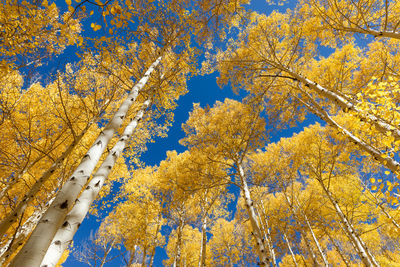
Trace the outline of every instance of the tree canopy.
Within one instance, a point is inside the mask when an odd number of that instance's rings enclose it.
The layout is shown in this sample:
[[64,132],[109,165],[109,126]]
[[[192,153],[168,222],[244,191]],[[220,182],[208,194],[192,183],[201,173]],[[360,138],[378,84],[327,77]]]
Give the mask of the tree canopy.
[[[0,7],[0,266],[73,266],[74,259],[90,266],[254,266],[396,266],[400,261],[400,216],[399,212],[400,142],[400,7],[399,1],[349,0],[268,1],[256,4],[249,0],[182,0],[96,1],[4,0]],[[193,83],[196,78],[216,84],[224,91],[212,90]],[[155,164],[146,161],[146,157],[161,159]],[[189,98],[195,92],[205,98]]]

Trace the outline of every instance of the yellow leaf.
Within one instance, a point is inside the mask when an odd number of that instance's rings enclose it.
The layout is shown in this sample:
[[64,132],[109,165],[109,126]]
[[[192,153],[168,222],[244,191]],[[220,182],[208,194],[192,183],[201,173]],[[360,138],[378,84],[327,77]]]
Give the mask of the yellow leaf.
[[388,175],[390,174],[390,171],[385,171],[385,174]]
[[66,4],[69,6],[71,6],[72,2],[71,4],[71,0],[65,0]]
[[370,181],[371,183],[375,183],[376,179],[375,181],[375,178],[371,178]]

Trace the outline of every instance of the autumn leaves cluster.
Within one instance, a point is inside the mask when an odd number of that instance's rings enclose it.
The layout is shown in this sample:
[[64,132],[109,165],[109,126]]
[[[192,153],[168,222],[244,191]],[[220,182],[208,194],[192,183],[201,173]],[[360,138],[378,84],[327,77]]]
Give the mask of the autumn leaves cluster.
[[[1,87],[0,110],[0,167],[1,235],[0,264],[15,266],[54,266],[67,257],[75,233],[90,210],[99,214],[106,212],[92,203],[105,203],[111,211],[104,218],[91,246],[103,248],[102,255],[79,253],[79,244],[73,249],[80,260],[90,263],[93,258],[105,263],[116,250],[128,266],[153,264],[157,247],[164,248],[168,257],[163,264],[175,266],[222,266],[247,265],[276,266],[341,265],[392,266],[399,261],[398,191],[400,134],[400,89],[399,84],[400,4],[396,1],[348,1],[324,0],[300,1],[285,11],[273,11],[268,15],[245,11],[245,0],[201,1],[66,1],[65,7],[44,1],[33,2],[10,0],[0,6],[0,83]],[[219,71],[218,85],[228,85],[245,97],[239,101],[227,99],[208,108],[195,104],[183,128],[186,136],[179,142],[188,149],[183,153],[167,152],[167,158],[156,166],[145,166],[139,156],[156,136],[165,136],[172,121],[177,99],[187,92],[186,83],[188,77],[200,73],[198,60],[205,55],[201,73]],[[271,143],[270,138],[295,125],[304,125],[304,121],[312,123],[296,135]],[[66,47],[75,49],[77,58],[60,65],[57,57],[62,58]],[[111,190],[114,183],[121,188]]]

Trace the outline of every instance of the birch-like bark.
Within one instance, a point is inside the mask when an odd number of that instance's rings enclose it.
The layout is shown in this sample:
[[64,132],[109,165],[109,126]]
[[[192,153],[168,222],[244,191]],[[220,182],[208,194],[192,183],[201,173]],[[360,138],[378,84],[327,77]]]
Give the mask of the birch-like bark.
[[154,246],[152,249],[151,256],[150,254],[149,266],[152,267],[153,267],[154,263],[154,259],[156,247]]
[[301,210],[299,201],[298,201],[296,197],[297,204],[302,215],[303,216],[307,226],[310,231],[311,234],[314,242],[323,261],[326,267],[329,267],[329,264],[326,256],[322,249],[322,248],[311,226],[308,219],[307,215]]
[[130,255],[127,265],[127,267],[129,267],[133,266],[133,261],[134,263],[137,248],[137,244],[136,246],[135,244],[132,251],[130,251]]
[[177,238],[175,250],[175,255],[174,260],[173,267],[177,267],[180,266],[181,250],[181,246],[183,229],[185,225],[185,223],[183,219],[180,219],[179,221],[179,225],[177,231]]
[[353,226],[347,219],[346,215],[342,211],[336,200],[332,195],[330,191],[326,188],[322,181],[318,179],[321,186],[328,197],[331,203],[334,207],[336,212],[340,218],[342,223],[344,227],[343,228],[348,236],[352,240],[356,250],[359,256],[364,264],[369,267],[380,266],[372,254],[369,250],[365,243],[361,238],[361,237],[357,235],[355,230]]
[[305,220],[308,228],[309,228],[311,234],[314,242],[323,261],[326,267],[329,267],[329,262],[328,264],[327,258],[321,247],[321,246],[317,238],[316,237],[314,232],[312,228],[306,215],[304,213],[303,215]]
[[147,251],[147,247],[145,247],[143,251],[142,259],[142,263],[141,266],[144,267],[146,266],[146,261]]
[[245,204],[249,217],[253,232],[252,234],[256,240],[258,250],[258,254],[260,263],[259,266],[266,266],[270,263],[270,259],[268,258],[267,253],[265,246],[263,237],[257,215],[254,208],[253,203],[249,189],[247,183],[245,175],[243,168],[239,162],[237,165],[239,171],[239,175],[241,182],[242,189],[243,195],[245,199]]
[[150,100],[146,100],[136,115],[126,127],[120,139],[109,152],[107,156],[87,186],[78,198],[70,212],[67,215],[62,226],[58,230],[52,241],[50,246],[40,266],[45,266],[49,267],[56,266],[64,251],[71,243],[75,234],[88,212],[92,203],[94,202],[106,180],[111,172],[117,160],[124,149],[128,140],[130,139],[139,122],[143,117],[145,111],[150,105]]
[[[308,250],[308,252],[311,256],[313,262],[313,266],[317,267],[321,265],[318,262],[317,257],[314,252],[310,243],[310,242],[307,237],[303,231],[301,231],[301,233],[305,242],[307,250]],[[308,265],[306,264],[305,264],[306,266]]]
[[[261,227],[264,234],[265,238],[268,248],[271,258],[271,262],[273,266],[273,267],[277,267],[276,257],[274,249],[270,231],[269,226],[268,219],[265,212],[264,208],[264,204],[262,198],[261,200],[261,207],[260,209],[262,217],[264,220],[265,225],[261,224]],[[263,221],[261,218],[261,222]]]
[[95,120],[90,121],[83,130],[67,148],[63,153],[52,165],[49,169],[42,174],[42,175],[29,190],[18,204],[13,211],[8,214],[0,223],[0,236],[3,236],[11,226],[12,224],[16,222],[18,217],[24,212],[28,204],[36,195],[40,190],[45,182],[50,178],[57,168],[59,168],[64,161],[70,154],[78,144],[80,140],[81,140]]
[[12,261],[10,267],[25,267],[39,266],[52,240],[58,229],[62,226],[66,215],[69,209],[73,204],[84,186],[87,182],[92,172],[112,137],[121,125],[129,109],[136,99],[139,92],[147,82],[151,74],[160,62],[161,58],[160,56],[149,68],[139,82],[133,88],[131,92],[121,105],[118,110],[83,158],[81,162],[73,174],[60,190],[53,203],[41,219],[28,241],[25,245]]
[[337,251],[340,256],[342,260],[345,264],[348,267],[350,267],[350,264],[344,255],[339,246],[329,233],[325,228],[324,231],[326,235],[327,235],[330,241],[334,246],[336,251]]
[[399,175],[400,163],[393,158],[387,156],[382,153],[377,149],[371,145],[368,144],[359,138],[355,136],[349,131],[334,120],[333,120],[331,116],[319,106],[319,104],[312,100],[313,106],[309,105],[300,99],[297,99],[300,101],[313,113],[318,116],[325,121],[330,125],[338,129],[342,133],[351,141],[359,146],[363,150],[368,153],[376,160],[396,174]]
[[5,246],[1,249],[0,250],[0,267],[2,266],[3,262],[4,262],[21,246],[22,246],[23,242],[27,236],[29,236],[41,217],[45,211],[51,204],[54,200],[53,196],[46,204],[43,208],[39,210],[35,210],[32,215],[28,218],[15,235],[15,239],[10,239]]
[[355,105],[343,97],[336,93],[320,85],[315,82],[310,80],[298,73],[290,69],[281,66],[280,69],[290,75],[295,79],[311,89],[312,89],[317,93],[327,98],[333,102],[341,108],[346,111],[354,111],[360,118],[371,121],[380,132],[384,134],[391,132],[395,140],[400,140],[400,130],[394,126],[389,124],[385,121],[379,118],[372,114],[368,114],[364,115],[362,111],[358,109]]
[[153,245],[150,257],[150,261],[149,266],[152,267],[154,262],[155,251],[157,246],[157,237],[160,230],[161,218],[161,214],[159,214],[158,219],[158,221],[155,233],[154,234]]
[[290,243],[285,232],[284,231],[283,235],[286,245],[290,253],[295,267],[298,267],[298,264],[293,251],[291,247]]
[[202,225],[201,230],[202,237],[200,249],[199,267],[205,267],[206,265],[206,251],[207,235],[206,230],[207,232],[207,215],[205,215],[202,221]]
[[388,213],[383,205],[382,201],[377,198],[374,194],[370,192],[368,188],[363,181],[360,180],[363,186],[367,192],[371,195],[374,200],[375,204],[380,208],[383,213],[392,223],[396,228],[400,229],[400,226],[398,222]]
[[358,28],[351,27],[347,27],[341,26],[340,29],[344,31],[350,32],[354,32],[371,35],[375,37],[384,37],[396,39],[400,39],[400,32],[383,30],[382,31],[378,31],[373,29],[368,28],[356,27]]
[[[300,227],[300,232],[306,244],[307,249],[313,261],[314,266],[319,266],[319,264],[316,256],[312,249],[308,239],[304,232],[303,232]],[[291,210],[294,217],[295,217],[296,223],[296,224],[300,226],[300,221],[296,212],[294,209],[293,204],[290,200],[285,191],[284,193],[285,199],[288,205]]]

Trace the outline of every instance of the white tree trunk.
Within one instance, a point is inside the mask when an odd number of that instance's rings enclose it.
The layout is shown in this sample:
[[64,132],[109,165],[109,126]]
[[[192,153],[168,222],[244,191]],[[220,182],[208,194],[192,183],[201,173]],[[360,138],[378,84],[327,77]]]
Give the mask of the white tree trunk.
[[134,264],[135,257],[137,249],[138,246],[136,245],[135,244],[132,251],[130,251],[130,255],[127,265],[127,267],[132,267]]
[[112,137],[121,125],[129,109],[136,99],[140,90],[144,87],[155,68],[161,60],[161,56],[152,64],[138,83],[133,88],[131,92],[121,105],[118,110],[83,158],[81,162],[73,174],[60,190],[57,195],[53,203],[41,219],[28,241],[25,245],[12,261],[10,267],[30,267],[39,266],[53,238],[57,231],[63,224],[64,219],[69,209],[73,204],[84,186],[87,182],[92,172]]
[[310,111],[321,118],[321,119],[325,121],[330,125],[336,128],[349,139],[354,143],[358,145],[361,149],[370,154],[374,159],[378,161],[387,168],[391,170],[395,174],[399,175],[400,167],[400,163],[393,158],[382,154],[379,150],[372,146],[355,136],[349,131],[343,127],[334,120],[333,120],[331,116],[319,106],[319,104],[312,100],[313,106],[308,104],[299,99],[302,103],[303,102]]
[[362,261],[366,266],[371,267],[380,266],[372,254],[367,247],[363,240],[357,235],[355,230],[351,223],[347,219],[346,215],[342,211],[336,200],[328,190],[325,186],[321,180],[318,180],[321,186],[325,192],[334,208],[335,208],[336,212],[340,218],[343,225],[344,225],[343,229],[344,229],[346,233],[352,241],[358,254]]
[[173,267],[176,267],[180,266],[181,254],[181,247],[183,230],[185,223],[183,219],[178,220],[180,221],[179,225],[177,229],[177,238],[175,251],[175,255],[174,260]]
[[0,223],[0,236],[3,236],[11,226],[12,224],[16,222],[18,217],[24,212],[28,204],[36,195],[40,190],[45,182],[50,178],[57,168],[59,168],[64,161],[78,144],[79,142],[93,123],[96,120],[91,120],[83,130],[67,148],[62,154],[52,165],[49,169],[42,174],[42,175],[29,190],[18,204],[13,211],[8,214]]
[[122,152],[144,114],[145,110],[150,106],[150,100],[146,100],[143,104],[142,108],[140,109],[135,117],[126,127],[123,134],[119,140],[110,151],[105,159],[87,186],[76,201],[74,206],[67,215],[61,228],[59,228],[51,243],[51,244],[40,266],[45,266],[49,267],[56,266],[65,249],[67,248],[72,241],[75,234],[88,212],[91,205],[98,195],[102,187],[110,173],[116,161]]
[[361,118],[371,121],[381,133],[385,134],[390,131],[395,139],[396,140],[400,140],[400,131],[397,126],[391,125],[372,114],[368,114],[364,115],[362,111],[356,108],[356,106],[343,97],[336,93],[320,85],[315,82],[310,80],[289,68],[280,67],[280,69],[286,72],[294,78],[308,87],[312,89],[317,93],[325,97],[326,97],[336,105],[337,105],[346,111],[353,111]]
[[393,31],[389,31],[383,30],[384,31],[379,31],[369,28],[364,29],[366,28],[356,27],[358,28],[352,27],[345,27],[341,26],[340,29],[344,30],[342,31],[354,32],[371,35],[375,37],[384,37],[396,39],[400,39],[400,32]]
[[329,267],[329,262],[328,264],[327,258],[314,232],[310,224],[307,216],[302,210],[300,206],[300,204],[297,198],[296,197],[297,204],[300,211],[302,215],[303,216],[307,226],[310,231],[311,234],[314,242],[323,261],[326,267]]
[[205,214],[203,219],[202,222],[201,232],[202,236],[200,250],[200,254],[199,267],[205,267],[206,265],[206,252],[207,236],[207,232],[206,234],[207,228],[207,215]]
[[[316,255],[315,254],[313,251],[308,239],[307,238],[306,234],[303,232],[301,228],[298,229],[300,229],[300,233],[304,240],[306,244],[307,249],[313,261],[314,266],[319,266]],[[286,193],[287,192],[284,192],[285,198],[289,207],[290,208],[292,213],[295,218],[296,222],[297,225],[301,227],[300,225],[300,221],[296,212],[294,209],[293,204],[290,200]]]
[[287,247],[290,253],[295,267],[298,267],[298,264],[292,249],[289,241],[286,235],[286,233],[283,233],[283,236]]
[[330,241],[334,246],[337,252],[340,256],[342,260],[345,264],[348,267],[352,266],[350,264],[341,250],[339,246],[331,236],[327,230],[325,228],[324,230],[325,234],[327,235]]
[[40,210],[35,210],[33,213],[17,231],[14,239],[10,239],[4,247],[0,249],[0,267],[2,266],[3,262],[7,260],[20,246],[22,246],[23,242],[27,236],[29,236],[32,231],[38,222],[40,218],[45,211],[46,208],[54,201],[54,197],[48,201],[44,207]]
[[314,232],[312,228],[306,215],[304,213],[303,215],[305,220],[308,228],[309,228],[311,234],[314,242],[323,261],[326,267],[329,267],[329,262],[328,264],[327,258],[317,238],[316,237]]
[[237,164],[239,172],[239,176],[241,181],[242,190],[245,201],[246,210],[247,210],[252,228],[253,231],[253,235],[256,240],[258,250],[258,254],[260,263],[259,266],[269,266],[270,260],[267,255],[267,252],[265,246],[263,237],[257,215],[254,208],[253,203],[249,189],[247,183],[245,175],[243,168],[241,164]]
[[[264,207],[264,203],[262,199],[261,200],[261,207],[260,207],[262,218],[264,219],[265,225],[264,227],[262,223],[261,224],[262,228],[268,248],[271,258],[271,262],[273,266],[273,267],[277,267],[278,266],[277,264],[276,257],[274,249],[272,240],[269,226],[268,219],[265,212]],[[261,223],[263,220],[261,218]]]

